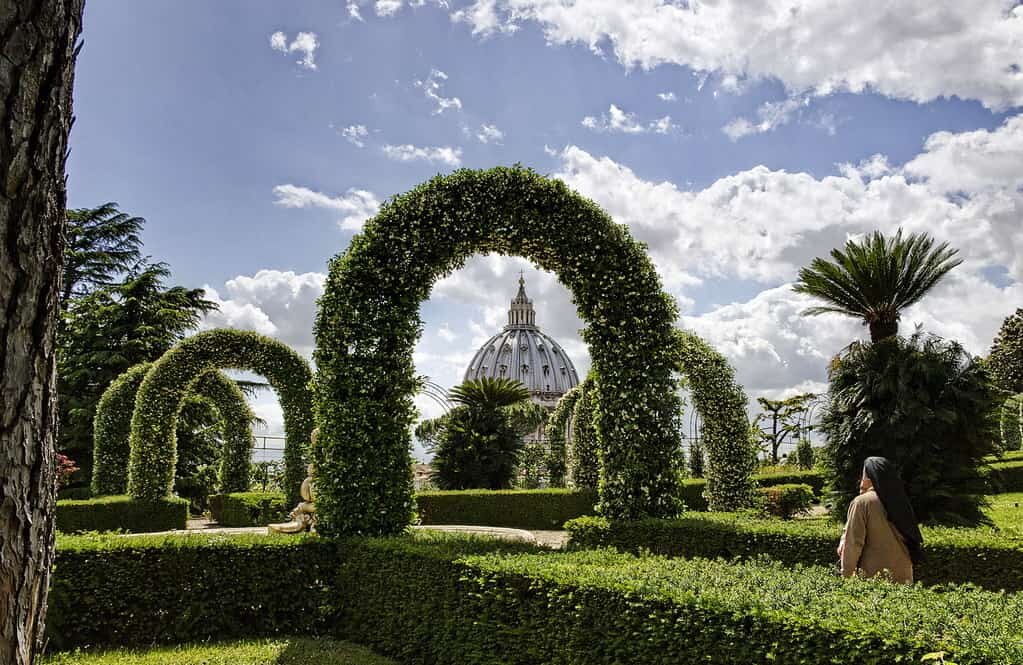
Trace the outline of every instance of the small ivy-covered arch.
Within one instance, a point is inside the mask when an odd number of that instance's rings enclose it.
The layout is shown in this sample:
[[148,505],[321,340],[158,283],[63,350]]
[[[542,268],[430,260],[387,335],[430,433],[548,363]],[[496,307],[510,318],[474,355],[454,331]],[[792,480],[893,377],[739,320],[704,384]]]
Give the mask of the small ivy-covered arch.
[[128,493],[135,499],[157,499],[168,495],[172,488],[176,458],[176,420],[183,400],[198,377],[211,370],[232,369],[251,371],[264,377],[276,392],[283,412],[285,431],[285,490],[290,502],[297,501],[300,486],[305,474],[304,459],[313,425],[310,385],[312,372],[306,360],[285,344],[254,332],[225,329],[217,329],[199,333],[182,341],[156,361],[140,385],[131,421]]
[[595,424],[605,464],[599,487],[599,508],[610,518],[666,517],[678,513],[680,493],[677,454],[679,435],[673,424],[677,409],[673,324],[677,313],[642,245],[600,208],[559,182],[518,166],[484,171],[464,170],[436,178],[387,202],[342,255],[332,260],[316,323],[316,407],[320,436],[315,451],[318,529],[323,535],[398,533],[408,526],[412,512],[410,432],[416,416],[412,400],[418,385],[411,354],[423,327],[418,311],[437,279],[462,266],[471,255],[483,253],[517,254],[554,273],[573,295],[599,381]]
[[555,487],[565,486],[568,473],[568,455],[567,444],[569,439],[574,409],[581,393],[580,385],[577,385],[564,394],[558,401],[549,415],[545,430],[548,442],[549,452],[546,464],[550,486]]
[[567,453],[568,481],[570,485],[577,488],[596,488],[599,484],[602,467],[594,422],[596,411],[596,381],[593,371],[589,376],[574,389],[578,391],[571,418],[571,436],[568,442]]
[[746,408],[748,399],[743,390],[735,381],[733,369],[727,359],[694,333],[683,330],[676,330],[677,369],[684,376],[690,391],[694,407],[702,418],[701,436],[706,456],[707,495],[710,511],[733,511],[753,505],[754,490],[751,478],[756,464],[755,450]]
[[[125,494],[127,484],[131,420],[139,387],[153,363],[146,362],[131,367],[110,384],[99,400],[93,424],[94,432],[94,461],[91,489],[93,496]],[[217,370],[202,375],[193,385],[191,394],[209,399],[219,412],[223,427],[224,446],[221,459],[220,479],[221,491],[228,492],[247,491],[253,440],[251,425],[254,418],[243,393],[236,383]]]

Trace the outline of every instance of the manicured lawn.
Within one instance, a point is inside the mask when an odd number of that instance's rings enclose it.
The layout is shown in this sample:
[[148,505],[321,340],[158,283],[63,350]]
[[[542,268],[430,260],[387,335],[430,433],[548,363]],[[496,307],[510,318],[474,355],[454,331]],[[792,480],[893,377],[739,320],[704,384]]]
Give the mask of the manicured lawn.
[[999,529],[1015,537],[1023,537],[1023,492],[989,495],[990,507],[985,511],[991,518]]
[[296,638],[279,638],[266,640],[253,640],[214,644],[169,646],[143,650],[76,651],[53,654],[43,659],[42,665],[394,665],[393,661],[379,656],[364,648],[347,643],[324,639]]

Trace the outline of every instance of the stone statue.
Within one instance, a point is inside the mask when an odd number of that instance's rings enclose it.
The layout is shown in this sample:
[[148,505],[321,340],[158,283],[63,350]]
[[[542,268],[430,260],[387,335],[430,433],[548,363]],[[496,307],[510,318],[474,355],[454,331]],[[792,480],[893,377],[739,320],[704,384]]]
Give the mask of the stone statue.
[[[302,500],[290,514],[290,522],[268,525],[268,533],[299,533],[307,531],[315,531],[316,511],[314,500],[315,494],[313,476],[313,464],[308,464],[307,469],[307,476],[301,484],[300,493]],[[312,431],[312,441],[315,446],[318,428]]]

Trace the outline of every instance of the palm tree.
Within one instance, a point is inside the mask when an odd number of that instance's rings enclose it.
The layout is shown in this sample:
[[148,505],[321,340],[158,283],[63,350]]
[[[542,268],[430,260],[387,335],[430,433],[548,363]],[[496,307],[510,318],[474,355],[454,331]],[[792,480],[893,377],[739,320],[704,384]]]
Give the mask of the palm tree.
[[848,240],[843,250],[834,248],[831,253],[832,261],[817,257],[809,266],[801,269],[793,290],[820,298],[830,304],[808,308],[803,314],[838,313],[861,319],[869,328],[873,343],[897,335],[901,311],[919,301],[951,270],[963,261],[956,258],[958,251],[949,247],[948,243],[938,244],[924,232],[904,237],[900,228],[894,237],[888,238],[876,230],[861,241]]
[[482,377],[478,379],[467,381],[462,384],[451,389],[450,396],[452,401],[478,411],[491,411],[511,406],[529,399],[529,393],[526,387],[520,382],[512,379],[502,377],[496,378]]

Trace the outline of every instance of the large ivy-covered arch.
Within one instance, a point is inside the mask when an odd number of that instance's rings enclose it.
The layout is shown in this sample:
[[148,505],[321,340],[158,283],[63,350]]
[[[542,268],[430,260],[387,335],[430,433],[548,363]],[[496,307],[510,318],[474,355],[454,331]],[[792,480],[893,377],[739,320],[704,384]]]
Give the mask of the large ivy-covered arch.
[[605,464],[599,488],[601,511],[613,518],[675,515],[679,509],[678,433],[673,426],[677,404],[672,325],[678,312],[640,243],[592,202],[573,192],[563,183],[517,167],[482,171],[463,170],[432,180],[387,202],[342,255],[332,260],[316,323],[316,407],[320,436],[316,451],[318,530],[327,535],[346,533],[396,533],[407,527],[412,511],[410,449],[417,381],[411,354],[422,329],[419,309],[437,279],[459,267],[473,254],[493,252],[526,257],[543,269],[553,271],[569,290],[587,327],[583,334],[600,378],[596,426]]
[[[94,420],[94,461],[91,488],[93,495],[113,495],[125,493],[127,486],[131,420],[139,387],[153,364],[147,362],[133,366],[112,382],[104,392],[98,404]],[[236,383],[217,370],[201,375],[192,388],[192,394],[210,400],[218,411],[223,425],[224,448],[222,452],[220,475],[221,492],[247,491],[248,487],[251,452],[253,441],[251,426],[254,417],[241,390]]]
[[727,359],[694,333],[678,329],[676,333],[678,370],[685,378],[691,394],[693,405],[702,418],[701,437],[706,456],[706,476],[709,508],[715,511],[731,511],[750,506],[753,500],[754,490],[751,478],[756,465],[756,456],[746,409],[748,400],[742,388],[735,382],[733,370]]
[[297,501],[300,485],[305,475],[304,458],[313,424],[310,387],[311,373],[309,365],[298,353],[279,341],[253,332],[223,329],[202,332],[185,339],[161,357],[146,375],[139,388],[131,421],[128,493],[135,499],[159,499],[169,494],[172,488],[176,458],[176,420],[183,400],[198,377],[211,370],[232,369],[251,371],[264,377],[276,392],[284,415],[285,435],[285,489],[290,502]]

